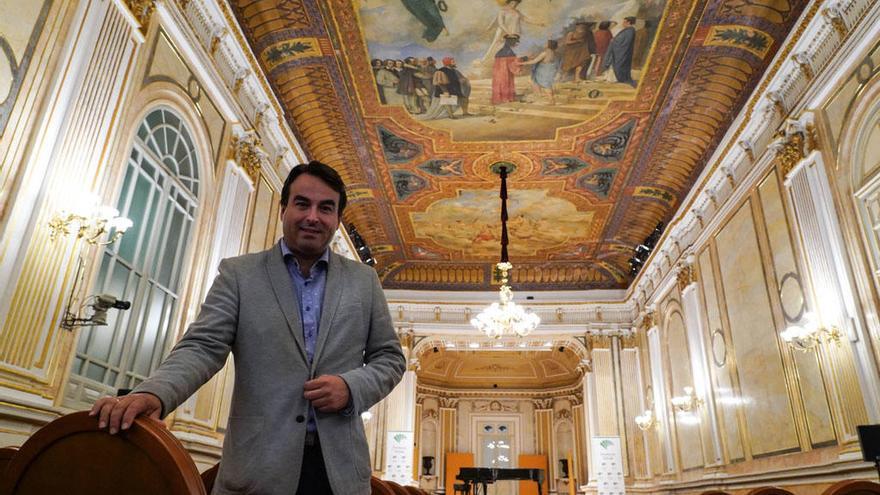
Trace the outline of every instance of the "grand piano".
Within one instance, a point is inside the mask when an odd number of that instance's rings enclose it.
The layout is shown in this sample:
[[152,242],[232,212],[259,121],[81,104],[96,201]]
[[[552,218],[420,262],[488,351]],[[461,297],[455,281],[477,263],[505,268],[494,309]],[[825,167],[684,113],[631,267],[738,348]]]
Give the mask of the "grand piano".
[[456,479],[464,482],[466,486],[466,493],[471,494],[471,484],[473,484],[473,495],[478,495],[480,492],[478,487],[482,487],[482,494],[486,495],[487,485],[500,480],[531,480],[536,482],[538,487],[538,494],[542,495],[542,487],[545,475],[543,469],[531,468],[496,468],[474,467],[461,467]]

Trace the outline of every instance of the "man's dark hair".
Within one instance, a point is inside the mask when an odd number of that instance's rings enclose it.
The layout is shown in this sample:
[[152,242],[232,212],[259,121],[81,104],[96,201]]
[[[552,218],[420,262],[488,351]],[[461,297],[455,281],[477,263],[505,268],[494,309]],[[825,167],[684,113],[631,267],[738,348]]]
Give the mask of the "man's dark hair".
[[632,16],[628,16],[623,19],[633,25],[636,23],[636,17]]
[[347,203],[347,199],[344,181],[336,170],[329,166],[321,162],[314,160],[306,164],[300,164],[292,168],[285,181],[282,189],[280,203],[282,207],[286,207],[289,200],[290,187],[297,177],[303,174],[307,174],[316,177],[329,186],[330,188],[339,193],[338,216],[341,217]]

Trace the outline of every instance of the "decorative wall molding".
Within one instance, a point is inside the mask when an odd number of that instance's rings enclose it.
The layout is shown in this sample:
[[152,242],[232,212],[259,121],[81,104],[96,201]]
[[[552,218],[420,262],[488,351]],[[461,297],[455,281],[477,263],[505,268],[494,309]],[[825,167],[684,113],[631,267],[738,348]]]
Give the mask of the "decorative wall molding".
[[678,276],[674,263],[685,255],[680,246],[701,245],[735,204],[737,199],[748,186],[745,181],[759,178],[759,172],[772,166],[775,150],[772,145],[777,138],[777,129],[793,115],[800,115],[809,101],[831,84],[846,61],[848,39],[860,39],[873,29],[871,20],[879,16],[880,6],[869,0],[842,0],[834,3],[814,2],[803,15],[774,59],[745,108],[732,125],[688,195],[637,279],[629,289],[631,299],[639,309],[656,300],[655,294],[663,281]]
[[283,117],[284,113],[259,65],[226,3],[206,0],[178,0],[178,2],[158,2],[157,9],[166,11],[170,16],[182,19],[192,31],[204,51],[210,57],[220,74],[223,83],[235,97],[244,113],[261,139],[270,161],[278,176],[283,178],[292,167],[307,160],[306,154]]

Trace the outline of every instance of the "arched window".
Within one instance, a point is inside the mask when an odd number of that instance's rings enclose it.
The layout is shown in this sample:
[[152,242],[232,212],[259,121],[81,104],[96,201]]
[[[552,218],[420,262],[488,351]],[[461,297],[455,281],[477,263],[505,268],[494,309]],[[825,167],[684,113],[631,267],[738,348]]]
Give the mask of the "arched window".
[[107,293],[132,302],[130,311],[110,311],[107,326],[81,328],[66,398],[75,404],[87,404],[105,393],[113,394],[120,388],[132,388],[145,379],[158,365],[173,336],[173,324],[179,304],[181,275],[192,233],[199,192],[198,156],[190,133],[183,121],[168,107],[159,107],[148,114],[139,127],[129,156],[117,207],[121,214],[133,220],[133,227],[116,243],[105,247],[100,259],[100,266],[92,294]]

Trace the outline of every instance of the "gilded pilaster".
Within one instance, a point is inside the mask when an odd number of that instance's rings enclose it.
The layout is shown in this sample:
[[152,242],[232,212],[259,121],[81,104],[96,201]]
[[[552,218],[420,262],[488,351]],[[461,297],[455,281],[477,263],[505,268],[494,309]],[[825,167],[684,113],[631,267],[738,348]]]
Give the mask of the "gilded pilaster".
[[[17,190],[23,197],[11,199],[15,209],[11,213],[27,220],[35,227],[25,236],[8,236],[2,240],[4,256],[0,270],[10,277],[2,282],[7,292],[3,300],[8,305],[0,309],[5,318],[0,327],[0,385],[38,396],[41,402],[56,402],[76,334],[59,329],[59,317],[64,310],[76,271],[76,260],[84,246],[69,240],[50,241],[47,221],[58,211],[71,207],[72,198],[98,191],[104,203],[111,203],[108,192],[89,190],[89,184],[101,184],[108,165],[107,143],[118,127],[124,93],[138,46],[126,21],[117,9],[105,2],[94,2],[72,30],[81,33],[72,52],[59,66],[58,73],[65,75],[47,97],[58,101],[45,116],[47,127],[58,132],[40,136],[39,143],[21,163],[29,171]],[[88,288],[86,284],[75,303],[80,304]],[[96,252],[83,252],[87,263]],[[89,264],[86,269],[86,282],[94,266]],[[29,195],[39,190],[45,193]]]
[[553,449],[553,399],[533,399],[533,403],[535,418],[535,453],[539,455],[543,455],[547,456],[548,462],[548,471],[547,475],[551,488],[555,487],[555,481],[558,467],[554,459],[552,459]]
[[440,457],[437,470],[439,483],[438,484],[441,489],[445,487],[446,458],[446,454],[450,452],[456,452],[458,447],[457,442],[457,417],[458,399],[446,397],[440,397]]
[[832,398],[831,403],[840,442],[855,442],[855,426],[861,422],[876,421],[876,417],[870,417],[870,411],[880,411],[880,398],[877,372],[874,366],[859,312],[857,299],[849,275],[848,265],[824,164],[820,153],[814,151],[804,159],[805,163],[787,176],[785,182],[803,244],[802,252],[812,285],[813,304],[820,324],[838,326],[846,336],[842,345],[849,348],[840,348],[826,343],[816,350],[824,364],[823,371]]

